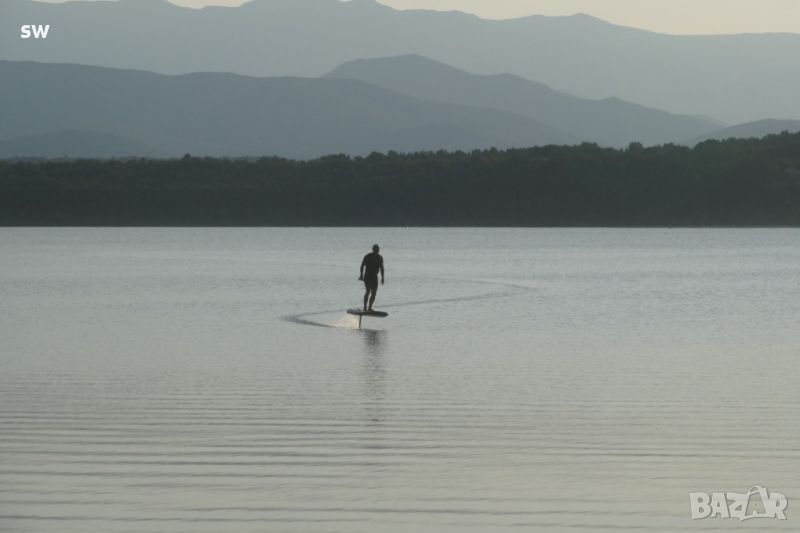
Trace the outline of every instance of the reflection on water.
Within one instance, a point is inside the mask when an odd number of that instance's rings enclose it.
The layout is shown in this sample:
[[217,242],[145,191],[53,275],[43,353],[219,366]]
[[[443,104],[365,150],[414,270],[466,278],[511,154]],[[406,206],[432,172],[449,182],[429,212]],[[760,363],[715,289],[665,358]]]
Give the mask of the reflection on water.
[[365,396],[368,404],[372,404],[379,405],[384,398],[386,385],[386,367],[387,363],[384,356],[384,345],[388,336],[388,332],[377,330],[362,330],[358,333],[363,337],[364,343],[362,370],[365,392]]
[[360,333],[364,341],[364,353],[368,356],[380,356],[383,352],[386,341],[388,337],[388,332],[385,330],[378,330],[363,328]]
[[370,432],[379,434],[384,422],[385,412],[384,404],[386,397],[387,363],[384,356],[384,348],[388,335],[388,331],[363,329],[358,332],[363,339],[362,372],[364,392],[364,404],[366,425]]
[[[799,404],[800,232],[793,230],[582,230],[252,229],[1,229],[0,238],[0,532],[293,532],[434,533],[504,531],[582,532],[587,531],[678,532],[695,528],[796,531],[795,522],[691,522],[688,492],[744,492],[757,483],[792,499],[800,498],[800,422],[792,416]],[[344,310],[359,303],[363,288],[352,275],[364,254],[364,231],[371,233],[366,246],[378,240],[392,276],[379,295],[381,308],[392,309],[389,319],[366,319],[360,332]]]

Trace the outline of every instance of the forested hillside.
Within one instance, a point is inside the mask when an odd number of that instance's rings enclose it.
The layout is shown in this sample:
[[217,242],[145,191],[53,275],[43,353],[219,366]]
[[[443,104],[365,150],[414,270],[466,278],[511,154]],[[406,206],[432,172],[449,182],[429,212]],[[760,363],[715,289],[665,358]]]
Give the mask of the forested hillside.
[[635,143],[623,150],[607,149],[590,144],[523,149],[401,154],[392,152],[361,157],[334,155],[304,162],[279,158],[227,159],[185,157],[171,160],[130,159],[122,160],[0,161],[0,223],[7,225],[345,225],[383,226],[428,225],[455,226],[679,226],[716,225],[733,226],[800,225],[800,134],[785,133],[760,139],[703,142],[694,148],[671,145],[645,148]]

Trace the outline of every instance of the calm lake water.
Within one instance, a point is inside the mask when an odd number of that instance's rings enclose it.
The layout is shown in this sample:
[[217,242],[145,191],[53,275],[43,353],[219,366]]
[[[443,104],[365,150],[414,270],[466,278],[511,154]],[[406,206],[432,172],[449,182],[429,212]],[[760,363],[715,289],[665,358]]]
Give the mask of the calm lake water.
[[[5,229],[0,229],[0,528],[1,532],[388,532],[798,530],[800,501],[800,230],[416,229]],[[789,498],[788,520],[690,520],[690,491],[745,492],[758,484]],[[357,266],[374,241],[380,243],[388,272],[375,307],[391,313],[388,319],[365,319],[361,332],[343,311],[362,300]]]

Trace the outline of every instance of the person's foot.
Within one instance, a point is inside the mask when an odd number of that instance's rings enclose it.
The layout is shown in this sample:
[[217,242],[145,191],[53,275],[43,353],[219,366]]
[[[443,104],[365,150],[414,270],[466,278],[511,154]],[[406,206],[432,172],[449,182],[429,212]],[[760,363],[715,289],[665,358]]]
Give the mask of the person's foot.
[[368,312],[373,312],[373,308],[371,307],[369,307]]

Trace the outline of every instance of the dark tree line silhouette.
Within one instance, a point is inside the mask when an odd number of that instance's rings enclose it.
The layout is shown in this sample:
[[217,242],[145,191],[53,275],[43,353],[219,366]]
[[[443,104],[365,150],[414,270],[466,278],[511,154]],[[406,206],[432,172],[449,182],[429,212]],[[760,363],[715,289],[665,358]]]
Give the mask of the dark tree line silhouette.
[[708,141],[691,148],[671,144],[646,148],[634,142],[625,150],[602,148],[592,144],[465,152],[377,153],[364,157],[333,155],[306,162],[273,157],[239,159],[184,157],[180,159],[58,160],[0,160],[0,225],[92,225],[351,226],[757,226],[800,225],[800,134],[783,133],[759,139]]

